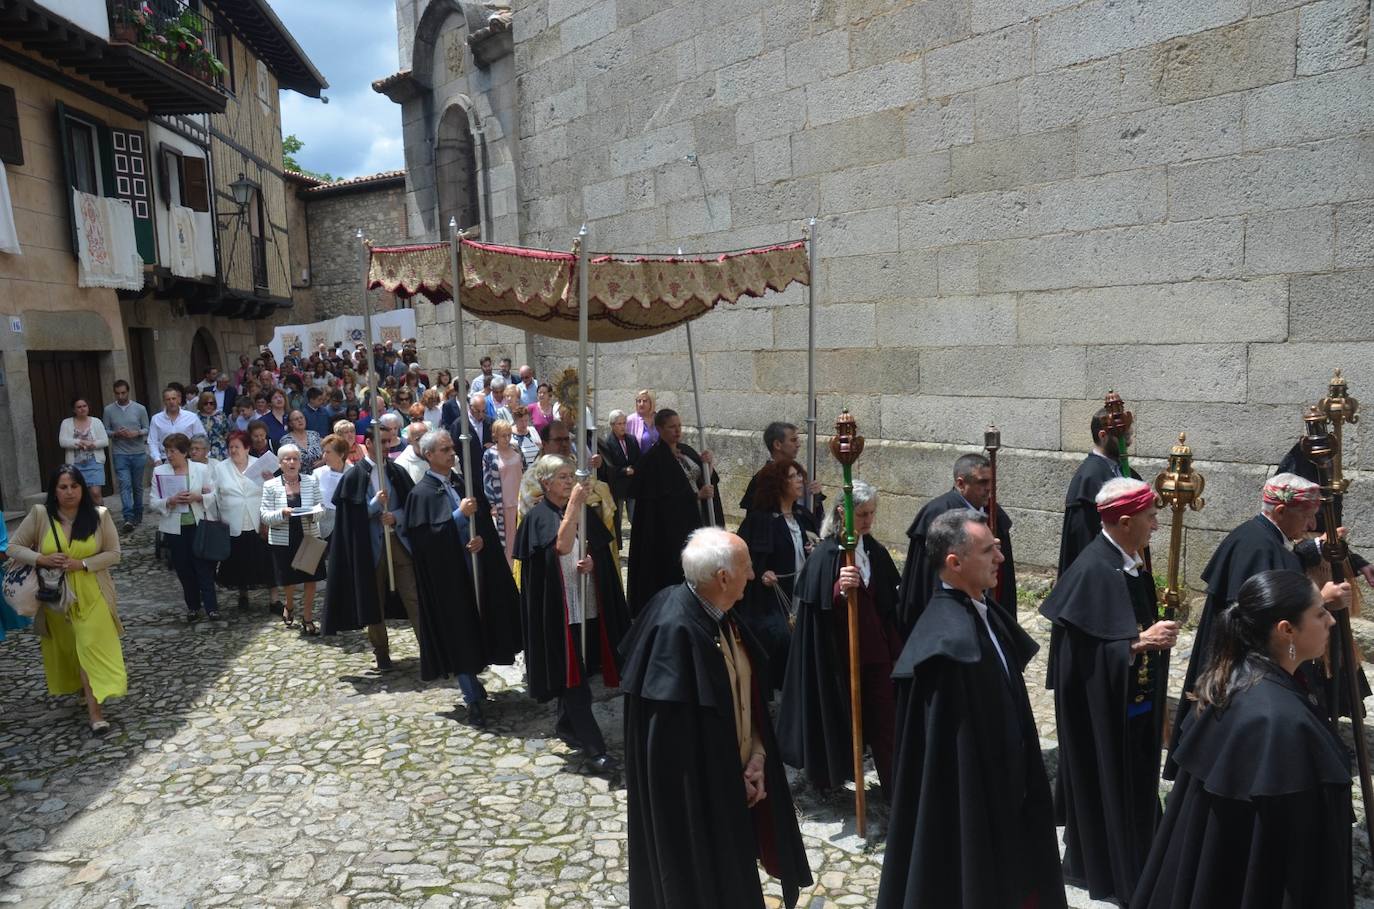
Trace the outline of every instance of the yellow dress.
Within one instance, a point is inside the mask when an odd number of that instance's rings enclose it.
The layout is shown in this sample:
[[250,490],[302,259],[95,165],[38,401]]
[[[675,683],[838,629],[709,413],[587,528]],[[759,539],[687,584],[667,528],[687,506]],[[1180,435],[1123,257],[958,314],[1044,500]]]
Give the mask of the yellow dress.
[[[40,639],[49,694],[62,695],[81,693],[83,689],[80,673],[85,670],[97,702],[102,703],[109,697],[127,694],[127,676],[118,633],[112,614],[100,590],[96,574],[80,571],[67,573],[65,582],[72,587],[74,598],[65,615],[44,607],[48,634]],[[90,558],[98,552],[99,533],[64,544],[66,555],[78,559]],[[58,552],[53,529],[50,525],[43,537],[41,553],[46,555]]]

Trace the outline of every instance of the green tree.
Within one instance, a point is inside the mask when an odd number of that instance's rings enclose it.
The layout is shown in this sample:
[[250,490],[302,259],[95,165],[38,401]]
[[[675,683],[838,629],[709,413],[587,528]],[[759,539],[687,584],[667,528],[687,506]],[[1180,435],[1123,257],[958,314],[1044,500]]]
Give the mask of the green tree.
[[333,182],[336,178],[327,173],[317,172],[301,167],[295,155],[300,152],[305,144],[294,133],[283,138],[283,162],[286,169],[307,175],[326,182]]

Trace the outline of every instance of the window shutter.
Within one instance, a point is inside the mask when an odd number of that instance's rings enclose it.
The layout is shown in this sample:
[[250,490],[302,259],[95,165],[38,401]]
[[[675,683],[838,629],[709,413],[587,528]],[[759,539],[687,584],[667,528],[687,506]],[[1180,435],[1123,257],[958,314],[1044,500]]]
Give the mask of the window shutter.
[[145,263],[156,264],[156,247],[151,180],[147,154],[147,138],[143,132],[135,130],[109,129],[114,191],[111,196],[130,202],[133,212],[138,249]]
[[172,168],[176,166],[172,156],[177,153],[174,149],[165,143],[159,143],[157,158],[157,169],[158,191],[165,208],[170,209],[171,201],[171,196],[170,192],[172,176]]
[[69,235],[73,257],[80,255],[77,233],[77,218],[72,206],[72,190],[75,185],[74,167],[71,158],[71,144],[67,108],[63,102],[57,100],[56,107],[57,131],[65,184],[65,204],[69,217]]
[[183,155],[182,164],[184,182],[183,186],[184,196],[182,201],[185,206],[195,211],[202,212],[209,212],[209,192],[206,163],[206,158]]
[[0,86],[0,161],[13,166],[22,166],[24,162],[16,95],[13,88],[6,86]]

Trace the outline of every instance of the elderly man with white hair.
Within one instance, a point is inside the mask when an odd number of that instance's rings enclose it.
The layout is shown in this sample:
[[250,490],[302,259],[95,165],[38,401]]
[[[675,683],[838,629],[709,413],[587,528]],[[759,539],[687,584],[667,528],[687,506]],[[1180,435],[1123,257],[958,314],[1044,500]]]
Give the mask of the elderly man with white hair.
[[1093,898],[1129,902],[1149,851],[1161,813],[1158,789],[1161,726],[1156,713],[1166,709],[1167,678],[1157,654],[1175,646],[1178,622],[1158,620],[1155,583],[1142,555],[1158,525],[1154,490],[1143,481],[1119,477],[1103,482],[1094,502],[1103,527],[1071,563],[1041,607],[1041,614],[1052,623],[1047,686],[1054,691],[1060,757],[1056,790],[1056,812],[1065,824],[1064,880],[1087,889]]
[[428,468],[426,461],[420,452],[419,447],[420,440],[431,429],[425,421],[416,421],[410,423],[406,428],[407,447],[393,460],[395,464],[405,470],[414,483],[418,483]]
[[651,597],[624,645],[625,734],[629,856],[629,904],[638,907],[714,906],[747,909],[763,908],[757,862],[781,882],[785,905],[794,907],[801,889],[812,881],[772,726],[761,695],[768,683],[758,678],[762,649],[730,615],[753,572],[748,548],[740,537],[717,528],[699,528],[688,537],[681,559],[685,580]]
[[[1201,578],[1207,586],[1207,597],[1201,614],[1173,727],[1174,735],[1164,777],[1173,780],[1176,769],[1171,756],[1184,720],[1193,712],[1194,703],[1189,697],[1197,677],[1208,662],[1215,619],[1221,611],[1236,600],[1241,586],[1252,577],[1264,571],[1283,569],[1305,571],[1315,566],[1321,558],[1316,542],[1305,538],[1315,527],[1322,500],[1321,489],[1317,484],[1291,473],[1279,473],[1269,479],[1263,487],[1259,512],[1233,530],[1223,539],[1202,573]],[[1327,582],[1321,594],[1329,602],[1340,602],[1341,587]]]

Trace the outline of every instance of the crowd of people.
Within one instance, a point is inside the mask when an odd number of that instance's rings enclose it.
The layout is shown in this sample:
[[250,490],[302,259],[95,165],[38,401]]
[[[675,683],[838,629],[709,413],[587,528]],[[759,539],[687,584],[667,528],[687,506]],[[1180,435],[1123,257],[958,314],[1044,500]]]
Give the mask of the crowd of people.
[[[120,559],[119,530],[101,501],[105,448],[110,448],[127,532],[153,511],[191,620],[219,615],[217,587],[235,590],[244,609],[251,591],[267,589],[267,607],[306,635],[365,631],[378,672],[394,671],[387,620],[408,622],[419,644],[421,680],[455,679],[470,726],[489,724],[481,672],[522,658],[528,696],[557,704],[553,731],[597,774],[621,770],[592,712],[592,677],[624,694],[631,906],[762,906],[757,862],[781,882],[788,907],[811,878],[783,765],[823,792],[843,788],[854,776],[850,683],[858,679],[863,742],[890,813],[878,906],[1063,907],[1065,881],[1097,898],[1134,906],[1343,906],[1352,891],[1350,757],[1332,728],[1353,707],[1322,682],[1320,662],[1350,583],[1312,582],[1321,491],[1299,458],[1264,483],[1258,513],[1224,540],[1202,577],[1209,593],[1171,734],[1164,660],[1179,638],[1178,622],[1160,617],[1148,544],[1157,527],[1155,494],[1120,457],[1132,439],[1103,409],[1089,424],[1093,445],[1067,489],[1057,582],[1039,610],[1051,626],[1046,687],[1053,691],[1059,744],[1058,774],[1050,787],[1023,672],[1039,646],[1019,625],[1010,515],[992,505],[991,463],[978,452],[954,460],[951,488],[914,515],[904,572],[872,534],[881,495],[863,480],[853,483],[854,564],[844,556],[845,501],[828,501],[801,462],[797,427],[774,421],[762,433],[767,459],[748,482],[737,532],[726,532],[715,455],[684,443],[681,416],[639,390],[632,411],[610,410],[605,434],[579,429],[529,367],[484,357],[474,379],[421,369],[410,346],[291,353],[279,365],[266,354],[230,375],[209,369],[199,385],[166,388],[151,419],[121,380],[101,420],[79,399],[58,432],[69,459],[8,545],[10,558],[68,573],[71,607],[37,615],[50,692],[84,694],[93,732],[109,730],[99,705],[126,690],[111,567]],[[1161,751],[1174,789],[1165,810],[1159,796]],[[585,445],[591,476],[578,476],[576,446]],[[1374,566],[1355,565],[1374,586]]]

